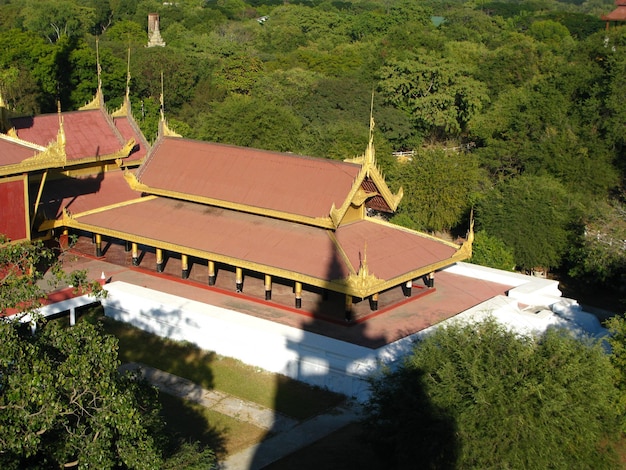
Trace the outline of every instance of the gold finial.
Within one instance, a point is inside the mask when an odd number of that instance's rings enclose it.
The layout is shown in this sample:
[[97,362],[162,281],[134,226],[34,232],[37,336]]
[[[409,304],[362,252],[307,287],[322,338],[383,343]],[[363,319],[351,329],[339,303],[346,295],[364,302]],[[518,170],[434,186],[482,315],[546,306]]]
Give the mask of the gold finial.
[[130,82],[131,78],[130,67],[130,60],[131,52],[130,45],[128,49],[127,66],[127,71],[126,92],[126,97],[127,101],[129,99],[130,91]]
[[100,37],[96,36],[96,52],[97,70],[98,86],[97,91],[98,95],[102,95],[102,84],[101,73],[102,71],[100,62],[99,51],[99,38]]
[[161,71],[161,86],[160,103],[160,107],[161,121],[165,121],[164,108],[164,86],[163,71]]
[[57,144],[60,146],[65,147],[66,141],[66,136],[64,131],[63,118],[61,111],[61,105],[60,101],[57,101],[58,112],[59,126],[59,130],[57,136]]
[[373,114],[374,91],[372,91],[371,104],[370,115],[369,138],[368,145],[365,154],[365,161],[364,163],[372,165],[375,163],[375,151],[373,141],[373,133],[375,125]]
[[368,275],[367,256],[367,242],[365,242],[363,253],[363,257],[361,261],[361,265],[359,270],[359,274],[362,276],[366,276]]
[[7,106],[4,100],[2,91],[2,87],[0,87],[0,132],[4,133],[8,131],[11,127],[8,118],[8,111]]
[[371,101],[370,114],[370,121],[369,138],[369,142],[373,144],[373,132],[375,125],[373,114],[374,93],[374,91],[372,91]]

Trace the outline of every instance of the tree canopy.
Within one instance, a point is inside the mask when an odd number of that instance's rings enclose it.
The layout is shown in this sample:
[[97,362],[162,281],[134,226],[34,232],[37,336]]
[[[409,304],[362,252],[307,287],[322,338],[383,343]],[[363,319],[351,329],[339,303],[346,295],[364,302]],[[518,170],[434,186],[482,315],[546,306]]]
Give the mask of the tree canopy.
[[417,343],[413,351],[396,370],[386,372],[372,381],[372,396],[367,405],[366,427],[372,441],[397,468],[415,468],[416,462],[423,468],[550,468],[559,469],[582,468],[615,468],[615,457],[606,446],[616,437],[619,420],[616,406],[617,394],[609,357],[599,345],[580,340],[563,331],[551,330],[539,338],[521,336],[490,319],[481,323],[469,325],[456,324],[440,328]]
[[[119,374],[115,338],[101,334],[88,322],[81,322],[69,329],[61,329],[57,324],[44,326],[34,335],[21,333],[15,323],[1,322],[0,329],[3,351],[0,361],[0,401],[2,429],[0,461],[4,468],[21,468],[25,466],[50,467],[76,462],[82,467],[114,468],[121,464],[128,468],[156,469],[162,460],[151,429],[158,420],[158,408],[155,403],[150,403],[150,390],[140,390],[140,385],[136,380]],[[152,401],[157,398],[152,392]]]
[[[213,451],[192,444],[180,446],[164,432],[156,390],[134,376],[120,373],[116,337],[105,335],[98,326],[83,320],[68,329],[57,322],[46,322],[36,311],[46,291],[54,288],[57,283],[63,286],[72,285],[77,294],[91,292],[96,299],[103,294],[99,284],[88,280],[84,271],[65,272],[54,251],[39,243],[9,243],[0,236],[0,342],[2,346],[0,363],[0,467],[9,469],[74,467],[111,469],[115,468],[152,469],[184,461],[186,468],[211,469],[215,461]],[[39,326],[33,334],[29,324],[20,321],[27,312]],[[48,273],[49,285],[44,282],[44,273]]]

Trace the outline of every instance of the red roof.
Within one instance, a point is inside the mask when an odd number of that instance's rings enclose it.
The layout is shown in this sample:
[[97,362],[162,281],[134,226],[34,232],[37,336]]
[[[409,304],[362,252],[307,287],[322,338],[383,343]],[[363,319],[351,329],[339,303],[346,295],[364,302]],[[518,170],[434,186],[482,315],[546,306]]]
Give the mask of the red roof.
[[[331,237],[333,232],[325,229],[199,204],[158,197],[149,200],[83,216],[77,220],[81,223],[117,231],[152,240],[166,242],[216,255],[243,260],[259,265],[260,271],[264,265],[324,280],[344,279],[352,272]],[[341,248],[347,256],[354,270],[358,270],[367,239],[367,262],[370,272],[382,279],[390,279],[440,260],[448,259],[456,251],[453,247],[418,234],[367,219],[340,227],[335,233]]]
[[[66,139],[66,153],[68,160],[76,160],[84,158],[103,156],[113,154],[122,148],[126,142],[103,110],[96,109],[61,113]],[[45,146],[57,139],[59,128],[59,114],[49,114],[32,117],[11,119],[19,139]]]
[[122,202],[140,197],[142,195],[130,189],[121,171],[110,171],[105,173],[78,178],[62,177],[50,180],[46,183],[41,200],[40,209],[47,219],[53,220],[59,218],[62,214],[62,209],[66,208],[74,214]]
[[456,251],[456,248],[437,240],[391,225],[365,220],[341,226],[336,230],[336,237],[354,267],[358,270],[363,256],[366,256],[368,272],[381,279],[390,279],[412,271],[420,267],[435,263],[452,257]]
[[136,148],[129,157],[125,159],[125,162],[135,162],[141,160],[147,153],[149,146],[142,133],[136,127],[129,118],[124,116],[125,117],[117,117],[113,118],[114,125],[123,137],[125,142],[129,141],[132,137],[137,143]]
[[602,20],[609,21],[626,21],[626,0],[616,0],[615,3],[618,6],[615,10],[608,14],[601,17]]
[[0,134],[0,166],[11,165],[20,163],[24,160],[33,156],[40,152],[40,150],[33,148],[25,143],[18,142]]
[[138,180],[151,188],[235,203],[310,217],[327,217],[333,204],[339,208],[346,198],[360,170],[360,165],[323,159],[318,159],[262,150],[170,137],[166,137],[159,140],[137,174]]

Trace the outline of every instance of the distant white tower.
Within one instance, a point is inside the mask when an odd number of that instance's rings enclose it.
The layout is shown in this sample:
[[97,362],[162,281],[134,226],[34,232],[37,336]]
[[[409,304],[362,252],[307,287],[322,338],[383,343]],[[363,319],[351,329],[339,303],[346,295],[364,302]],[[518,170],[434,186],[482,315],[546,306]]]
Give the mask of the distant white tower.
[[147,47],[151,47],[160,46],[162,47],[166,45],[162,38],[160,34],[159,24],[160,18],[158,13],[149,13],[148,16],[148,43]]

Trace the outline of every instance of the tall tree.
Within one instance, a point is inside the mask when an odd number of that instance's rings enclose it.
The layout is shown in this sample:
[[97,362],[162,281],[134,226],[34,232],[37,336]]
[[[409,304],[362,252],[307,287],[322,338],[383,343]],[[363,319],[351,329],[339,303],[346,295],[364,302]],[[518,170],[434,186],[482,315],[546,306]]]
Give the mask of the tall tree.
[[[80,322],[71,328],[64,328],[58,322],[47,323],[35,313],[47,288],[70,283],[78,292],[91,292],[96,298],[102,294],[98,283],[88,281],[85,272],[65,272],[53,251],[39,242],[10,243],[0,235],[0,342],[2,346],[0,363],[0,467],[8,469],[70,467],[112,469],[116,468],[149,469],[160,468],[164,457],[186,462],[186,468],[212,469],[215,461],[213,451],[193,445],[178,447],[164,432],[155,389],[129,375],[122,375],[118,372],[117,339],[103,334],[100,328],[87,322]],[[30,313],[39,326],[34,334],[28,324],[19,322],[25,313]],[[52,285],[46,288],[45,279]]]
[[579,224],[579,211],[566,190],[556,179],[546,176],[539,177],[522,175],[499,184],[489,191],[477,202],[476,217],[478,227],[501,240],[513,251],[517,268],[531,270],[537,267],[547,268],[560,266],[571,240],[572,226]]
[[401,60],[390,60],[380,71],[378,86],[386,102],[400,108],[411,116],[417,128],[423,133],[437,137],[452,135],[460,135],[466,128],[470,121],[488,99],[485,85],[469,76],[463,65],[424,52],[411,59]]
[[615,456],[605,447],[615,437],[618,425],[615,403],[617,396],[610,360],[599,345],[577,339],[565,332],[552,329],[539,338],[521,336],[490,320],[475,324],[456,324],[440,328],[416,344],[412,353],[397,370],[387,372],[372,381],[372,396],[367,405],[367,432],[372,438],[372,445],[381,450],[396,468],[486,468],[551,468],[555,469],[588,468],[607,469],[616,468]]
[[196,137],[207,140],[257,148],[272,150],[297,152],[299,148],[299,135],[301,127],[300,120],[286,107],[270,102],[243,95],[232,95],[216,108],[214,112],[197,116],[200,124],[194,129]]
[[458,148],[447,150],[420,150],[413,156],[411,161],[397,166],[395,172],[390,175],[390,179],[396,184],[403,187],[405,195],[398,214],[398,219],[391,219],[404,225],[409,221],[409,228],[435,231],[448,230],[459,223],[463,215],[468,212],[479,186],[480,172],[476,158],[471,154]]
[[619,409],[622,419],[622,432],[626,434],[626,314],[619,316],[613,316],[606,322],[606,326],[609,330],[609,334],[608,341],[611,347],[611,361],[614,367],[616,383],[620,391]]
[[83,6],[71,1],[65,0],[45,0],[41,1],[30,1],[23,11],[24,26],[30,30],[39,33],[51,43],[55,43],[64,36],[69,37],[80,37],[88,31],[95,24],[96,18],[96,13],[95,9],[87,6]]
[[45,467],[78,465],[82,467],[114,468],[121,464],[128,468],[143,469],[157,468],[161,461],[160,452],[154,441],[150,427],[158,421],[156,415],[158,409],[134,379],[118,374],[117,344],[113,337],[103,335],[87,322],[81,322],[69,329],[62,329],[57,324],[44,326],[34,335],[22,332],[13,322],[1,322],[0,335],[3,346],[3,353],[0,359],[0,420],[3,431],[0,440],[0,460],[5,468]]

